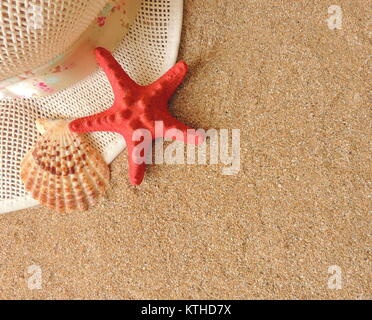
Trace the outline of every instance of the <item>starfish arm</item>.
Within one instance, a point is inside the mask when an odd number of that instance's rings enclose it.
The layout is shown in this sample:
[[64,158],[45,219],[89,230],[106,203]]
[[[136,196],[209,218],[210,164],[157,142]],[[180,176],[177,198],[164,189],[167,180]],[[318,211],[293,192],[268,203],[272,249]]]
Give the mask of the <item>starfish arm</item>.
[[113,56],[110,51],[101,47],[95,48],[95,53],[97,62],[101,67],[104,71],[113,89],[116,99],[122,99],[125,93],[123,89],[127,89],[129,91],[134,88],[141,87],[137,83],[132,80]]
[[100,113],[85,117],[84,117],[71,121],[69,125],[70,130],[74,132],[79,134],[91,132],[102,131],[114,131],[112,125],[109,120],[110,118],[109,113],[110,115],[110,109],[107,110]]
[[160,78],[152,84],[151,83],[150,88],[157,90],[161,92],[162,96],[169,100],[176,90],[180,85],[183,81],[188,71],[188,67],[186,63],[181,61],[175,65]]
[[136,158],[134,154],[135,148],[139,143],[140,142],[134,142],[131,140],[126,139],[127,143],[128,153],[128,160],[129,166],[128,170],[129,174],[129,178],[132,185],[139,185],[142,183],[145,173],[146,167],[146,163],[141,160],[137,159]]
[[[181,141],[185,143],[200,145],[204,142],[205,138],[204,134],[186,125],[180,121],[174,118],[170,115],[166,115],[163,120],[164,120],[164,130],[163,137],[169,139],[173,139]],[[183,133],[181,135],[174,134],[172,129],[176,129]]]

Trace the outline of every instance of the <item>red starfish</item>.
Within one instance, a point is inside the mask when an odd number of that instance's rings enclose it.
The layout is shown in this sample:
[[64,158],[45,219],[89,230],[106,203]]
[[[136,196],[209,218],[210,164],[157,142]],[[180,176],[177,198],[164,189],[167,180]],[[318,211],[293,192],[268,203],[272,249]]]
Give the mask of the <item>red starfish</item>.
[[[145,172],[145,162],[139,161],[135,148],[143,141],[132,141],[133,133],[138,129],[142,130],[145,129],[151,132],[152,140],[163,137],[181,140],[186,143],[201,144],[204,140],[204,136],[171,116],[168,110],[168,101],[182,82],[187,72],[187,65],[183,62],[178,63],[159,79],[153,83],[147,86],[141,86],[134,82],[126,73],[108,50],[103,48],[96,48],[95,51],[97,62],[103,69],[110,82],[114,92],[115,98],[113,106],[107,110],[98,114],[82,118],[75,120],[70,123],[70,129],[75,132],[80,133],[99,131],[109,131],[118,133],[122,135],[126,141],[128,150],[129,171],[130,181],[133,185],[138,185],[142,182]],[[178,129],[183,133],[182,137],[173,136],[165,132],[170,129]],[[163,126],[161,132],[155,129],[155,121],[163,121]],[[143,153],[139,156],[143,157]]]

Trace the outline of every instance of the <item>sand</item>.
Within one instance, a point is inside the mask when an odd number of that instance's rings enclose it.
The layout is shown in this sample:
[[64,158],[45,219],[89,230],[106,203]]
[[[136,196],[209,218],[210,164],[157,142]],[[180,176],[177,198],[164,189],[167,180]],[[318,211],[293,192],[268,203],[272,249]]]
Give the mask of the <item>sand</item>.
[[[172,101],[170,110],[177,118],[196,128],[241,129],[241,168],[238,175],[222,175],[223,165],[155,165],[148,168],[144,183],[139,187],[130,187],[127,177],[127,156],[124,152],[112,165],[112,185],[95,209],[85,213],[60,215],[43,208],[30,209],[0,216],[0,298],[13,299],[323,299],[371,299],[371,208],[369,184],[371,180],[370,152],[368,148],[370,117],[368,95],[368,63],[370,47],[369,21],[371,2],[366,0],[308,1],[263,1],[259,0],[201,1],[186,0],[182,43],[179,58],[189,62],[191,73]],[[327,27],[328,7],[333,4],[339,4],[343,11],[342,30],[332,30]],[[338,266],[341,273],[341,289],[329,289],[329,266]],[[41,270],[42,289],[30,290],[30,276],[36,277],[35,270]],[[37,268],[29,274],[27,269],[34,264]]]

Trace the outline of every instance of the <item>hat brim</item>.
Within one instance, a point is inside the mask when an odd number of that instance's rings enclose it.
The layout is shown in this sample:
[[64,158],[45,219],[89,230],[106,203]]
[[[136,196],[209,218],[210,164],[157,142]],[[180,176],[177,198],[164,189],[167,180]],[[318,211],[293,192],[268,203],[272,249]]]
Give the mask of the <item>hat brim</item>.
[[[85,116],[105,110],[113,101],[114,97],[109,83],[102,70],[97,70],[86,78],[69,88],[47,97],[24,99],[0,99],[0,213],[4,213],[24,209],[38,205],[25,191],[19,176],[20,164],[21,160],[32,144],[36,141],[37,135],[35,120],[39,118],[62,118],[67,119]],[[176,61],[179,47],[182,24],[183,0],[143,0],[136,18],[125,37],[113,53],[115,57],[133,79],[142,84],[151,83],[173,66]],[[98,132],[91,135],[92,144],[102,153],[106,162],[110,163],[125,149],[126,143],[119,134]]]

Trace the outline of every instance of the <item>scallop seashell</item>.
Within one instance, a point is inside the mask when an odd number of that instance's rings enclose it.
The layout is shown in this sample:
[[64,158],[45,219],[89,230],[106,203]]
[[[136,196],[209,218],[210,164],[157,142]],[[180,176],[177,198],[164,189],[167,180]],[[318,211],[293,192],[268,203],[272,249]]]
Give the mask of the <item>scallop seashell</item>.
[[96,202],[98,197],[106,191],[110,178],[110,172],[108,166],[104,161],[99,152],[90,146],[84,136],[71,132],[68,126],[69,122],[64,120],[37,120],[37,127],[42,136],[26,155],[21,164],[21,169],[20,174],[26,190],[31,193],[32,197],[37,200],[43,205],[61,212],[84,211],[93,206]]

